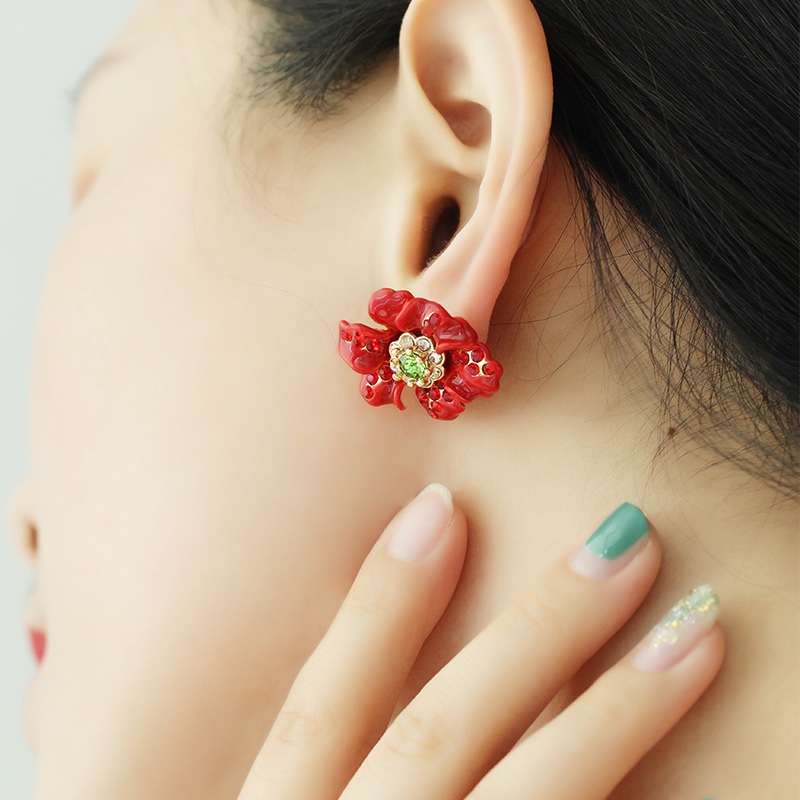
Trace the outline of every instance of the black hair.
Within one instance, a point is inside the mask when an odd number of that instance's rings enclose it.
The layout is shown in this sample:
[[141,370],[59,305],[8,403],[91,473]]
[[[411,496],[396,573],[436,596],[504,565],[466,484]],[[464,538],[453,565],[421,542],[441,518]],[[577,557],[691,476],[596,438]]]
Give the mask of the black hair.
[[[535,0],[547,39],[554,77],[553,137],[568,159],[587,219],[587,238],[603,297],[619,311],[625,288],[611,278],[615,266],[598,207],[599,196],[609,198],[649,245],[640,266],[648,271],[654,297],[635,299],[650,310],[647,342],[659,368],[670,430],[685,423],[720,455],[792,496],[796,491],[799,375],[798,336],[798,6],[782,0],[615,0],[606,4],[581,0]],[[297,112],[331,113],[396,46],[407,0],[252,0],[271,11],[272,26],[259,37],[253,96],[274,91]]]

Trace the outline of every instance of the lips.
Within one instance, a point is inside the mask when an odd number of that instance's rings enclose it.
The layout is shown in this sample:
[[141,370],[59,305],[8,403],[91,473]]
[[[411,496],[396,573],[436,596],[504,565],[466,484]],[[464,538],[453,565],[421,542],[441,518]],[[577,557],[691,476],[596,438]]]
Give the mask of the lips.
[[34,656],[38,664],[41,664],[46,650],[46,636],[43,631],[33,628],[28,628],[29,638]]
[[29,593],[23,620],[23,624],[27,632],[32,651],[37,664],[41,664],[46,652],[47,640],[46,630],[47,626],[40,602],[40,592],[39,587],[35,581]]

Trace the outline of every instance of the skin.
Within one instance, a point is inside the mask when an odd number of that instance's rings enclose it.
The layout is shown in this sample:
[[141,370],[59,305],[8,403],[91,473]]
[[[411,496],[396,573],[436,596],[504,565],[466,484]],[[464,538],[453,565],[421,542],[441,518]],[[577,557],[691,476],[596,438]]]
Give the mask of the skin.
[[[199,0],[145,0],[108,51],[121,56],[91,79],[81,99],[75,134],[75,213],[54,256],[42,298],[32,399],[34,473],[18,504],[25,547],[35,562],[36,585],[29,618],[48,633],[47,654],[29,699],[27,729],[40,758],[37,798],[235,797],[298,671],[325,632],[369,550],[394,512],[425,484],[437,480],[451,488],[469,523],[470,543],[460,587],[401,690],[399,708],[545,566],[625,499],[645,509],[669,556],[643,611],[566,685],[545,719],[623,655],[679,596],[696,583],[711,582],[720,594],[731,651],[722,677],[686,720],[620,786],[613,798],[796,797],[799,782],[785,762],[797,749],[797,507],[679,434],[666,442],[648,361],[631,340],[625,351],[592,311],[591,275],[572,215],[571,189],[558,149],[548,138],[551,83],[543,36],[528,2],[468,3],[458,16],[453,3],[412,2],[399,52],[329,121],[296,120],[272,101],[255,108],[235,99],[252,23],[245,5]],[[456,423],[432,423],[406,391],[407,412],[366,407],[335,349],[338,319],[366,322],[366,298],[379,287],[407,288],[469,319],[506,369],[500,394],[475,402]],[[430,236],[424,223],[447,196],[462,208],[459,233],[434,263],[423,272]],[[471,118],[454,119],[451,100],[460,92],[475,102]],[[475,68],[479,45],[497,56],[485,74]],[[460,58],[437,60],[449,48]]]

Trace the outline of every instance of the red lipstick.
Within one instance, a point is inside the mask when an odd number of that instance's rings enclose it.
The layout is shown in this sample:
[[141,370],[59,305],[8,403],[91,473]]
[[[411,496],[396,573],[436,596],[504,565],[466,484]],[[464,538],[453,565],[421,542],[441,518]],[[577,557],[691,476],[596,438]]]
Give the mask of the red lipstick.
[[46,634],[38,629],[30,628],[28,630],[31,644],[34,656],[39,665],[42,661],[45,653],[46,645]]

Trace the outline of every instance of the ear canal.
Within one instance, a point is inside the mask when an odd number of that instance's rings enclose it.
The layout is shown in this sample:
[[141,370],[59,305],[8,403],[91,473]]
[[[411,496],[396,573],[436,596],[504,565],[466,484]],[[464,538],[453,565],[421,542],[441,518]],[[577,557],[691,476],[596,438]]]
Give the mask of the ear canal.
[[444,204],[441,210],[434,219],[432,228],[428,237],[428,245],[427,252],[422,269],[427,268],[446,248],[459,230],[461,219],[461,213],[460,208],[456,200],[450,198]]

